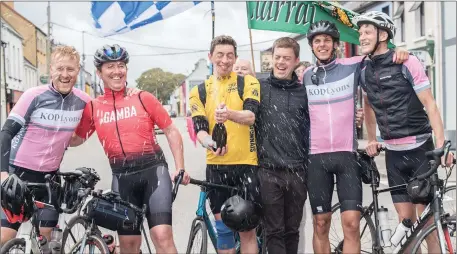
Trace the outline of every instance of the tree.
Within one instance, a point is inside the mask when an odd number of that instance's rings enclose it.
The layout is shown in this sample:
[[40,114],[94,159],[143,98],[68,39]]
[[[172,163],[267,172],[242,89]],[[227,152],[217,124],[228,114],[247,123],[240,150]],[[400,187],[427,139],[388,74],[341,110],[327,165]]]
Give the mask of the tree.
[[140,77],[136,80],[138,88],[142,90],[147,91],[155,95],[161,103],[165,103],[169,100],[170,96],[177,87],[181,85],[184,80],[185,80],[186,76],[182,74],[175,74],[170,72],[166,72],[159,68],[153,68],[142,73]]

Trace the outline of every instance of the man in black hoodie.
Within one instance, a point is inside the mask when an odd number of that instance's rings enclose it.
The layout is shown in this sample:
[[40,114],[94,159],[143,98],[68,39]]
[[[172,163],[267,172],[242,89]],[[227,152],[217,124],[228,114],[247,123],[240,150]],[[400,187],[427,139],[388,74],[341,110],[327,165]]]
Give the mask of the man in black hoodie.
[[293,39],[289,37],[284,37],[276,40],[273,45],[273,70],[268,79],[260,80],[261,92],[261,101],[256,122],[257,147],[258,151],[260,190],[263,204],[264,222],[266,233],[267,249],[269,253],[297,253],[299,238],[299,229],[307,193],[305,183],[305,172],[308,159],[309,119],[307,95],[305,87],[301,85],[297,76],[294,71],[299,62],[299,44]]

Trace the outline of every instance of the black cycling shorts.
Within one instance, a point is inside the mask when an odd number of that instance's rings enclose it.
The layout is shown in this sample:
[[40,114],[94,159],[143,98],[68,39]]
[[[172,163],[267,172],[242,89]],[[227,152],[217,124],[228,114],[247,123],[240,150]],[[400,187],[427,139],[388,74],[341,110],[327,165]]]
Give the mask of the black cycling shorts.
[[[206,174],[207,181],[212,183],[237,187],[241,189],[246,189],[247,195],[247,199],[257,203],[258,212],[260,212],[261,199],[259,189],[259,183],[257,175],[257,166],[249,165],[207,165]],[[240,195],[244,198],[243,193],[239,193],[226,189],[208,189],[208,196],[210,203],[210,207],[213,213],[218,215],[221,211],[221,207],[227,199],[234,195]]]
[[[44,183],[46,182],[44,178],[46,174],[50,174],[54,176],[56,172],[45,172],[35,171],[19,167],[14,166],[10,166],[9,170],[9,174],[16,174],[21,180],[30,182],[31,183]],[[58,212],[54,209],[46,207],[45,208],[39,209],[37,214],[40,227],[54,227],[58,224],[59,216]],[[40,201],[45,203],[49,203],[48,193],[45,187],[34,187],[30,189],[32,191],[36,201]],[[12,224],[8,222],[7,218],[2,209],[0,209],[1,223],[1,227],[6,227],[17,231],[22,223],[16,223]],[[60,182],[60,178],[53,177],[55,182]]]
[[[403,184],[407,184],[412,177],[425,173],[429,170],[428,160],[425,154],[428,151],[435,150],[432,138],[429,138],[425,143],[415,149],[402,151],[398,151],[386,150],[385,155],[389,187]],[[407,202],[411,203],[412,201],[408,194],[406,189],[396,190],[391,192],[393,203]]]
[[362,187],[361,176],[355,153],[349,152],[334,152],[332,153],[313,154],[309,156],[310,163],[308,169],[307,185],[309,198],[313,214],[319,214],[331,212],[333,191],[336,177],[338,199],[341,205],[340,212],[349,210],[362,211]]
[[[172,184],[168,168],[166,164],[160,164],[143,170],[130,173],[118,174],[113,174],[112,185],[112,190],[119,193],[123,200],[133,204],[140,208],[145,204],[147,205],[146,218],[148,222],[149,229],[158,225],[172,225]],[[121,229],[117,231],[119,235],[141,235],[139,228],[132,230],[127,230]]]

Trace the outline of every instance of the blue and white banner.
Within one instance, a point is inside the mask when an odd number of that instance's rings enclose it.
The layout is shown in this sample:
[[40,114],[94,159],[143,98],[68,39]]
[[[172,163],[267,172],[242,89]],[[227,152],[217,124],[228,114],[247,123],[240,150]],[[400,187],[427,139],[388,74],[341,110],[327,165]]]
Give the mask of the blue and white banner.
[[185,11],[200,3],[200,1],[188,2],[162,1],[127,1],[123,2],[113,1],[106,2],[102,1],[92,1],[91,13],[95,22],[95,26],[103,36],[107,36],[124,33],[133,30],[142,26],[168,18]]

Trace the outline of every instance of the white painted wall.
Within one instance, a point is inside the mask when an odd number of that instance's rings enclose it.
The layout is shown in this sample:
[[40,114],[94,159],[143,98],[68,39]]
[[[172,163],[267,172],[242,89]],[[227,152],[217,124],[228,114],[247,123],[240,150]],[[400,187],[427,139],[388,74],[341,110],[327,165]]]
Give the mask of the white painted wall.
[[38,86],[39,84],[39,80],[38,71],[35,67],[25,60],[24,61],[24,89],[26,90],[32,87]]
[[1,28],[2,40],[7,43],[5,51],[6,69],[6,78],[8,86],[11,89],[20,91],[24,91],[24,69],[23,52],[22,37],[11,27],[7,23],[2,20],[1,23]]

